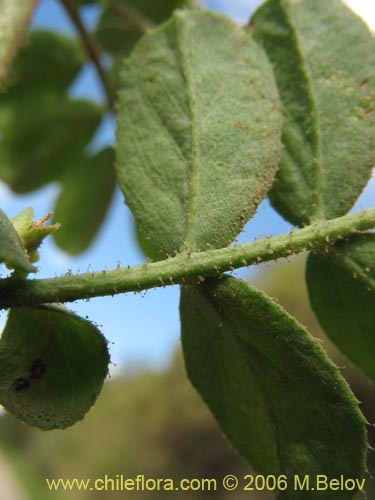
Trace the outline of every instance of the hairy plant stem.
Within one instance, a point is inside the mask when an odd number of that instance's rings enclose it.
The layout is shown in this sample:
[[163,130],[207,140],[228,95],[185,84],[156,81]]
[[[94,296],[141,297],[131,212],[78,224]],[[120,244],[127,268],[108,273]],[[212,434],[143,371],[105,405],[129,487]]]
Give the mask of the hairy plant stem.
[[327,221],[316,223],[302,229],[295,230],[283,235],[240,245],[194,253],[184,252],[163,261],[107,271],[70,275],[47,279],[20,279],[15,276],[0,280],[0,308],[27,306],[56,302],[66,302],[135,291],[140,291],[156,287],[185,283],[190,280],[201,281],[210,276],[217,276],[226,271],[303,252],[307,250],[323,250],[339,239],[345,238],[358,231],[364,231],[375,227],[375,208]]
[[73,0],[60,0],[80,36],[83,45],[90,60],[94,65],[103,88],[108,104],[109,109],[113,111],[115,106],[115,93],[108,79],[107,74],[101,63],[99,55],[99,50],[95,41],[88,31],[86,29],[81,19],[76,5]]

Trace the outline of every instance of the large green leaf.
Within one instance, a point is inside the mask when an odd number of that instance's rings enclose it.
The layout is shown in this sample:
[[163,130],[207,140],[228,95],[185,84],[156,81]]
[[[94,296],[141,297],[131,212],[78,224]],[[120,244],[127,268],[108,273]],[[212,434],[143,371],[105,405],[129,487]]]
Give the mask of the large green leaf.
[[13,93],[16,91],[31,92],[36,88],[47,87],[57,90],[65,90],[70,85],[85,61],[84,53],[78,40],[70,38],[62,34],[43,30],[35,30],[30,32],[28,40],[24,47],[20,50],[8,77],[6,82],[7,94],[0,97],[0,104],[8,98],[10,92]]
[[86,158],[71,169],[63,180],[63,187],[56,204],[54,212],[54,219],[61,224],[60,230],[54,234],[55,239],[60,247],[71,254],[76,254],[85,250],[91,243],[103,221],[109,206],[115,186],[114,153],[111,147],[101,151],[94,156]]
[[27,272],[35,272],[35,268],[31,264],[24,248],[23,247],[19,236],[13,225],[1,209],[0,210],[0,262],[6,263],[7,267]]
[[300,225],[322,218],[330,219],[344,214],[351,208],[369,179],[374,159],[373,154],[375,143],[374,125],[375,73],[375,47],[374,38],[364,23],[358,18],[339,0],[268,0],[255,14],[252,19],[253,29],[256,39],[261,42],[273,64],[284,111],[283,141],[284,145],[280,168],[270,197],[275,208],[291,222]]
[[375,233],[353,236],[348,242],[340,242],[327,254],[310,254],[307,263],[306,278],[311,304],[321,325],[327,334],[343,353],[363,370],[370,377],[375,380]]
[[288,475],[289,488],[282,498],[335,500],[352,498],[353,491],[320,491],[318,497],[315,491],[300,491],[293,488],[293,475],[310,476],[310,485],[314,487],[317,473],[334,478],[341,476],[361,479],[365,471],[365,460],[367,448],[365,422],[354,397],[337,369],[328,358],[316,340],[279,306],[263,294],[240,281],[226,276],[221,280],[211,279],[198,286],[185,286],[182,291],[181,306],[182,341],[187,371],[191,381],[216,417],[226,435],[239,452],[262,474]]
[[71,100],[61,95],[41,89],[32,93],[32,99],[28,93],[20,93],[2,103],[0,107],[0,129],[2,133],[0,144],[0,178],[7,183],[14,191],[22,193],[41,187],[46,183],[58,178],[61,173],[69,169],[70,165],[77,163],[79,156],[83,157],[83,151],[89,142],[100,121],[102,114],[102,109],[92,102],[81,100]]
[[0,401],[7,410],[28,423],[44,429],[64,428],[83,418],[85,414],[94,403],[100,391],[108,369],[109,358],[106,341],[99,331],[89,322],[71,313],[60,306],[50,306],[37,309],[25,308],[14,309],[10,311],[7,323],[0,342]]
[[136,42],[144,32],[154,24],[158,24],[169,18],[175,9],[181,8],[191,5],[191,0],[108,0],[97,27],[97,36],[103,48],[113,54],[128,54]]
[[11,63],[16,54],[18,49],[22,42],[33,11],[37,3],[37,0],[0,0],[0,88],[2,88],[3,84]]
[[273,180],[278,163],[280,146],[280,118],[278,99],[271,68],[263,52],[247,33],[223,16],[205,11],[186,11],[175,14],[170,22],[144,36],[124,66],[122,89],[119,95],[117,165],[119,182],[140,229],[158,251],[171,254],[184,246],[197,250],[227,246],[235,237],[265,195]]

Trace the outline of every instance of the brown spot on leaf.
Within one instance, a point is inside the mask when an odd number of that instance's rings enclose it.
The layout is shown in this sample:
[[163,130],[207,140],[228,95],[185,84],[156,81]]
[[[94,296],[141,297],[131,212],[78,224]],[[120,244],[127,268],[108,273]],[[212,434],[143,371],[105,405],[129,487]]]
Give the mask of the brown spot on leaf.
[[15,379],[12,384],[12,388],[16,391],[18,392],[26,389],[30,386],[30,382],[27,378],[23,377],[21,377],[16,379]]
[[36,381],[41,379],[44,375],[46,371],[45,364],[41,358],[37,358],[32,364],[30,368],[28,377],[21,377],[14,380],[12,384],[12,388],[16,391],[21,391],[26,389],[30,387],[32,383]]
[[46,371],[45,365],[42,359],[38,357],[33,363],[30,369],[30,381],[37,380],[41,379],[44,375]]

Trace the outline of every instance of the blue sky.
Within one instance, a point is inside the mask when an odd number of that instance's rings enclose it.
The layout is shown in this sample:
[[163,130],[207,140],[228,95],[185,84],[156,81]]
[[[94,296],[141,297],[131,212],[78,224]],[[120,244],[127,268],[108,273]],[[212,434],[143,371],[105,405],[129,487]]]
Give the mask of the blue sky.
[[[164,289],[151,290],[146,293],[121,295],[113,298],[100,298],[69,304],[70,308],[83,316],[87,316],[101,327],[102,332],[111,343],[111,354],[113,363],[128,370],[141,364],[157,368],[163,366],[167,363],[179,340],[178,287],[168,287]],[[117,191],[105,225],[90,250],[76,258],[72,258],[60,251],[49,237],[42,246],[39,277],[47,277],[63,274],[69,269],[75,272],[79,271],[109,269],[116,267],[118,261],[123,265],[133,265],[145,261],[134,240],[133,216],[124,204],[121,193]],[[59,190],[58,185],[51,185],[28,196],[17,196],[10,192],[4,185],[0,184],[0,202],[2,209],[11,217],[28,206],[33,206],[37,219],[50,210]],[[246,227],[245,232],[240,235],[239,242],[252,241],[255,237],[279,234],[290,230],[290,225],[274,212],[266,199],[260,206],[256,215]],[[56,0],[42,0],[35,14],[33,24],[39,27],[45,27],[73,34],[74,30]],[[239,22],[246,22],[250,14],[261,2],[257,0],[206,0],[205,6],[226,12]],[[104,98],[92,67],[87,65],[72,86],[71,95],[100,100]],[[97,148],[114,142],[114,122],[108,118],[102,125],[96,135],[93,147]],[[375,179],[374,178],[353,210],[374,206],[375,190]],[[85,7],[84,12],[86,26],[94,27],[98,17],[98,8]],[[250,276],[249,270],[240,270],[237,274],[241,276]],[[0,317],[0,324],[5,323],[5,315]]]

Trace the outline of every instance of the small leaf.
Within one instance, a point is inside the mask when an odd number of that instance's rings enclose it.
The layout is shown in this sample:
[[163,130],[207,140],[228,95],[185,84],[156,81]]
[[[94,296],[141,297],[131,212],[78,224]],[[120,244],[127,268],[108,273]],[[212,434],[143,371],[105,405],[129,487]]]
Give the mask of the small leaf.
[[236,236],[266,194],[273,180],[278,162],[280,146],[280,114],[278,110],[278,99],[271,68],[263,52],[245,31],[223,16],[205,11],[177,12],[164,26],[145,35],[135,48],[123,71],[123,86],[119,95],[117,165],[119,184],[141,230],[154,246],[165,254],[173,254],[183,246],[197,251],[227,246]]
[[[311,491],[295,491],[292,486],[293,475],[316,477],[320,473],[335,478],[341,476],[361,479],[364,474],[367,448],[365,422],[354,397],[337,369],[328,358],[316,340],[279,306],[262,293],[233,278],[225,277],[221,280],[211,279],[198,286],[183,287],[180,305],[183,347],[187,371],[190,379],[217,419],[228,438],[241,454],[262,474],[286,474],[290,482],[284,499],[313,499],[317,496]],[[352,499],[353,492],[341,491],[335,493],[334,499]],[[333,500],[332,491],[320,491],[318,499]]]
[[0,104],[0,128],[2,132],[0,143],[0,178],[7,183],[15,191],[21,193],[29,192],[42,186],[46,183],[55,180],[73,164],[77,164],[78,158],[83,157],[83,150],[87,146],[100,122],[102,115],[102,109],[90,101],[78,100],[72,100],[52,92],[46,92],[42,89],[32,94],[32,98],[28,93],[20,93]]
[[375,234],[354,235],[348,242],[340,242],[327,254],[310,254],[307,263],[306,278],[311,304],[322,327],[330,338],[346,356],[362,369],[369,377],[375,380]]
[[32,207],[28,207],[23,210],[11,219],[13,225],[22,241],[22,236],[26,235],[29,230],[30,230],[34,216],[34,211]]
[[104,219],[115,188],[114,154],[111,147],[101,151],[92,157],[88,157],[74,166],[63,179],[63,187],[57,201],[54,213],[54,219],[62,224],[60,230],[54,234],[55,240],[60,247],[71,254],[77,254],[87,249],[100,227]]
[[39,260],[39,256],[38,249],[45,238],[59,229],[59,224],[51,225],[45,224],[50,218],[53,212],[49,212],[38,221],[33,222],[34,212],[32,208],[28,207],[12,219],[11,221],[21,239],[23,246],[27,252],[31,262],[35,262]]
[[82,418],[94,403],[100,391],[108,369],[109,358],[106,341],[99,331],[89,322],[71,313],[60,306],[46,306],[38,309],[20,308],[11,310],[0,343],[0,401],[8,411],[29,424],[45,430],[68,427]]
[[144,32],[155,24],[159,24],[169,18],[175,9],[187,7],[193,3],[189,0],[163,0],[162,2],[158,0],[108,0],[97,27],[97,37],[102,47],[107,51],[113,54],[117,54],[127,55]]
[[283,216],[294,224],[301,225],[323,218],[329,219],[344,215],[351,208],[369,179],[373,165],[375,140],[374,128],[375,118],[374,108],[375,90],[375,42],[366,25],[347,8],[341,0],[267,0],[252,18],[254,36],[265,49],[274,68],[284,112],[284,122],[282,139],[285,146],[282,153],[280,167],[270,197],[273,205]]
[[9,93],[13,93],[17,91],[28,92],[32,91],[36,88],[49,87],[58,90],[65,91],[77,75],[85,60],[84,54],[79,41],[58,33],[44,30],[34,30],[30,32],[26,45],[20,51],[13,65],[6,81],[6,86],[7,94],[1,97],[0,102],[9,97]]
[[2,87],[11,63],[16,54],[19,47],[22,43],[29,22],[34,9],[38,0],[29,0],[25,1],[15,0],[0,0],[0,90]]
[[24,271],[28,273],[37,271],[31,264],[24,248],[22,245],[20,238],[14,226],[1,209],[0,210],[0,262],[4,262],[8,268]]

